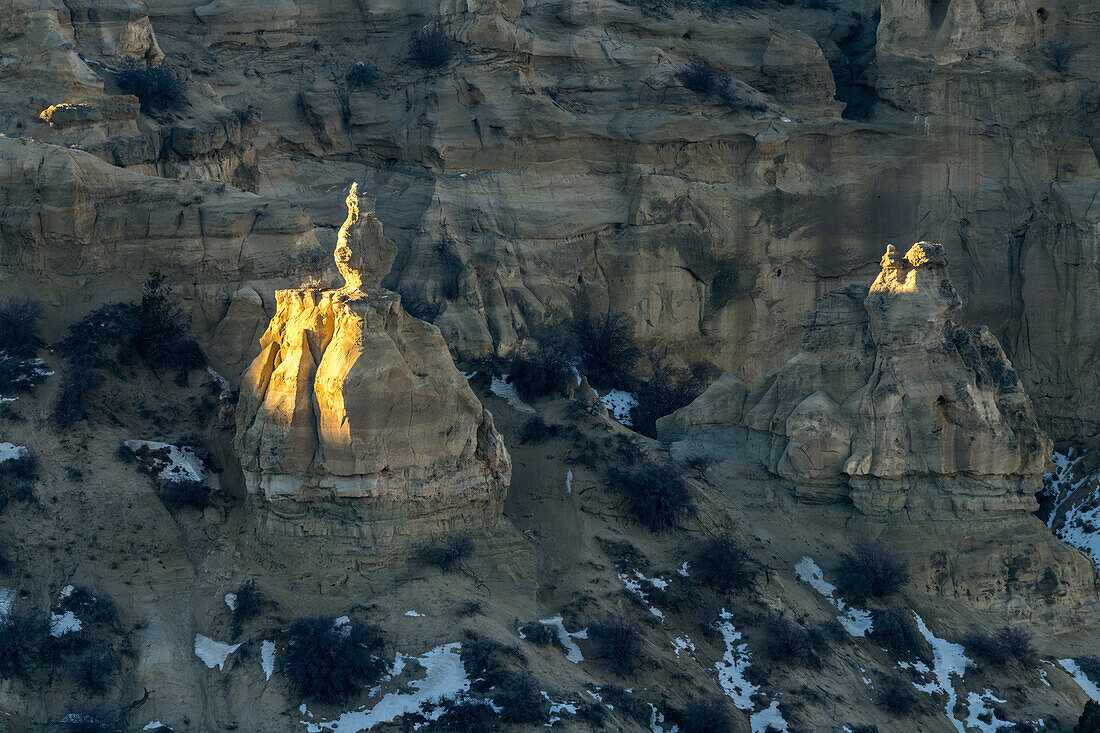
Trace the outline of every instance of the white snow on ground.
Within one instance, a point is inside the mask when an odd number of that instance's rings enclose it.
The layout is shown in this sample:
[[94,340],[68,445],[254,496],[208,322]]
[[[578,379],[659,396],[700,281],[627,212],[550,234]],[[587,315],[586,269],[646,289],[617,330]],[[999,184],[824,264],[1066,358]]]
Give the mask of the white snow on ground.
[[64,599],[70,597],[75,590],[75,586],[70,584],[65,586],[60,592],[60,598]]
[[684,577],[690,577],[688,570],[688,562],[684,562],[678,570],[677,569],[678,574]]
[[237,650],[242,644],[230,644],[216,641],[202,634],[196,634],[194,645],[194,652],[208,668],[218,667],[220,670],[224,670],[224,664],[230,654]]
[[0,618],[6,617],[10,614],[16,595],[16,591],[13,589],[4,588],[0,587]]
[[[327,730],[342,733],[356,733],[369,730],[380,723],[391,722],[401,715],[419,712],[422,703],[456,696],[469,690],[470,684],[460,657],[461,644],[457,642],[438,646],[419,657],[410,658],[422,665],[426,673],[425,678],[409,682],[412,692],[390,692],[372,706],[366,706],[356,711],[346,712],[334,720],[301,721],[310,733],[320,733]],[[438,709],[426,717],[433,719],[443,712]],[[310,715],[303,704],[302,709],[303,714]]]
[[133,440],[124,441],[124,445],[134,451],[139,450],[143,446],[152,451],[168,450],[167,463],[158,471],[158,478],[165,480],[186,480],[203,481],[205,469],[202,462],[191,448],[153,441]]
[[1074,470],[1085,454],[1075,455],[1072,451],[1068,454],[1055,452],[1052,457],[1056,470],[1047,475],[1055,498],[1054,507],[1046,523],[1053,528],[1054,521],[1066,506],[1061,522],[1054,532],[1062,541],[1081,550],[1092,559],[1095,564],[1100,565],[1100,505],[1100,474],[1088,474],[1078,477]]
[[561,720],[561,713],[564,712],[575,715],[577,712],[576,702],[555,702],[546,691],[540,691],[542,696],[550,703],[550,711],[548,723],[544,727],[552,727]]
[[[33,358],[29,360],[18,359],[14,357],[8,357],[5,351],[0,350],[0,362],[11,361],[21,364],[24,369],[16,368],[14,372],[20,375],[14,378],[14,384],[21,384],[25,387],[36,385],[45,377],[52,376],[55,372],[49,369],[47,362],[40,358]],[[7,397],[0,395],[0,404],[17,401],[19,397]],[[28,365],[31,369],[27,370]]]
[[275,642],[270,640],[263,640],[261,646],[261,665],[265,675],[265,679],[270,679],[274,671],[274,666],[276,647]]
[[[563,622],[563,617],[559,615],[552,618],[540,620],[540,623],[554,628],[558,639],[566,652],[566,659],[574,663],[578,663],[584,660],[583,654],[573,639],[588,639],[587,627],[577,632],[567,632]],[[526,638],[521,628],[518,632],[521,639]]]
[[234,593],[227,593],[224,597],[224,601],[231,611],[235,611],[236,607],[237,595]]
[[[990,733],[999,729],[1014,726],[1012,722],[1000,720],[993,710],[994,703],[1003,703],[1007,700],[998,699],[989,689],[985,689],[983,693],[969,692],[967,698],[967,704],[969,712],[964,725],[968,728],[975,728],[984,733]],[[988,715],[990,722],[986,724],[978,717]]]
[[685,651],[690,652],[692,656],[696,649],[694,642],[686,634],[685,636],[676,638],[672,640],[671,644],[678,659],[680,654]]
[[823,572],[811,557],[805,556],[795,566],[796,577],[807,583],[822,595],[839,611],[844,614],[836,618],[851,636],[864,637],[872,628],[871,612],[847,606],[844,601],[835,596],[836,587],[826,581],[823,576]]
[[1100,688],[1086,676],[1084,672],[1073,659],[1067,658],[1058,660],[1059,664],[1071,675],[1085,694],[1094,701],[1100,704]]
[[228,400],[232,395],[232,391],[231,386],[228,380],[218,373],[211,367],[207,365],[207,372],[220,389],[219,400]]
[[24,446],[17,446],[9,442],[0,442],[0,463],[7,461],[29,456],[31,452]]
[[664,716],[652,703],[647,703],[651,709],[650,728],[652,733],[677,733],[679,729],[677,725],[673,725],[671,729],[667,729],[663,728]]
[[623,425],[629,427],[633,425],[631,418],[631,411],[638,403],[636,396],[631,393],[614,389],[603,395],[597,394],[611,416]]
[[158,729],[164,727],[168,727],[167,725],[159,721],[152,721],[144,726],[142,730],[153,730]]
[[418,612],[414,610],[410,610],[405,612],[405,616],[410,617],[424,617],[425,615]]
[[573,474],[570,468],[569,470],[568,468],[566,478],[566,487],[567,493],[571,493],[572,484],[573,478]]
[[784,732],[788,731],[787,723],[778,707],[778,701],[773,701],[769,707],[750,716],[750,725],[752,733],[763,733],[770,727],[775,730]]
[[917,613],[913,612],[920,633],[933,649],[933,668],[931,672],[935,680],[924,685],[913,685],[919,690],[928,694],[942,693],[947,696],[945,711],[949,720],[959,733],[966,733],[963,723],[955,718],[953,712],[958,699],[951,676],[957,676],[960,683],[964,679],[965,669],[973,664],[965,655],[964,647],[936,637]]
[[79,631],[82,629],[82,622],[71,611],[67,611],[63,614],[51,613],[49,627],[50,625],[50,635],[58,639],[68,633]]
[[642,587],[642,583],[647,583],[659,589],[665,589],[668,585],[668,581],[658,578],[648,578],[640,572],[635,570],[632,577],[624,573],[619,573],[618,577],[624,584],[629,592],[640,598],[647,607],[651,614],[662,620],[664,619],[664,613],[649,603],[648,598]]
[[523,401],[520,397],[514,385],[505,381],[505,378],[492,376],[490,389],[492,393],[507,401],[508,404],[516,410],[523,413],[535,414],[536,410]]
[[720,615],[722,619],[715,627],[722,635],[726,648],[723,659],[715,663],[720,684],[738,709],[751,711],[754,706],[751,697],[759,691],[757,687],[745,679],[744,675],[750,665],[750,655],[747,643],[737,644],[742,637],[730,620],[731,614],[723,609]]

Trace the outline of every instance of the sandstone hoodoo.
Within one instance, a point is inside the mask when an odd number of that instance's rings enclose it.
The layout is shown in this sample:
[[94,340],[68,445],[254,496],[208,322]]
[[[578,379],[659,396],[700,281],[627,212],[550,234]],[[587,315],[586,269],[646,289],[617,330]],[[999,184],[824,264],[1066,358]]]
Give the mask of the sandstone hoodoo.
[[[1047,584],[1046,596],[1064,594],[1078,600],[1095,587],[1094,570],[1085,558],[1056,542],[1032,513],[1053,446],[1037,423],[1032,404],[996,338],[985,327],[965,328],[952,322],[963,303],[949,279],[942,246],[920,241],[902,257],[891,244],[881,261],[881,271],[871,286],[847,286],[820,297],[816,309],[803,315],[802,351],[751,391],[733,375],[725,374],[693,403],[657,423],[664,436],[720,444],[725,453],[748,456],[771,474],[790,481],[798,499],[808,502],[849,501],[868,524],[917,549],[946,542],[945,537],[966,538],[967,550],[949,553],[955,566],[967,552],[973,575],[1006,574],[1013,557],[1027,560],[1010,572],[1019,583]],[[975,594],[957,585],[950,592],[988,606],[1012,592],[1004,580]]]
[[510,475],[510,458],[488,412],[481,404],[453,362],[438,329],[404,312],[399,295],[376,287],[391,264],[395,253],[376,218],[359,212],[360,202],[354,184],[348,198],[348,217],[340,231],[335,257],[346,284],[337,290],[308,287],[278,291],[276,312],[261,340],[261,352],[243,376],[236,444],[249,492],[263,499],[274,511],[266,526],[277,533],[308,534],[319,528],[296,518],[302,510],[333,504],[351,509],[343,521],[325,523],[323,532],[364,539],[367,545],[447,531],[491,527],[499,519]]

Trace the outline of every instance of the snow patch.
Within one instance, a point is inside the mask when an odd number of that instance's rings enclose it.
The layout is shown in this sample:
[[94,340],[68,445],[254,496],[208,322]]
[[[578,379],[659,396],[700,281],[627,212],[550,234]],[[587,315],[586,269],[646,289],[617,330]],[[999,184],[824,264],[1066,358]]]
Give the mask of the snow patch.
[[683,577],[690,577],[688,570],[688,566],[689,566],[688,562],[683,562],[679,569],[678,568],[677,573]]
[[569,470],[568,468],[566,478],[566,487],[567,493],[571,493],[572,484],[573,478],[573,474],[570,468]]
[[1073,659],[1067,658],[1058,660],[1059,664],[1073,677],[1075,681],[1085,694],[1095,702],[1100,703],[1100,688],[1090,679]]
[[224,601],[231,611],[235,612],[236,608],[237,596],[235,593],[226,593],[224,597]]
[[964,647],[936,637],[917,613],[913,611],[920,633],[933,649],[933,667],[931,672],[935,680],[924,685],[913,685],[919,690],[928,694],[942,693],[947,696],[945,712],[949,720],[959,733],[966,733],[963,723],[955,718],[953,713],[957,700],[952,676],[956,676],[961,683],[967,667],[973,663],[966,657]]
[[69,633],[80,631],[82,628],[82,622],[71,611],[67,611],[63,614],[51,613],[49,625],[50,627],[50,635],[55,638],[59,638]]
[[10,613],[15,600],[16,592],[14,589],[0,588],[0,618],[7,617]]
[[425,617],[425,614],[422,614],[414,610],[406,611],[404,615],[408,617]]
[[715,626],[721,634],[726,648],[723,659],[715,663],[720,684],[738,709],[750,711],[755,707],[751,698],[759,689],[744,677],[750,665],[750,654],[747,643],[738,643],[742,636],[735,628],[730,620],[731,614],[723,609],[720,615],[723,620]]
[[169,728],[171,731],[170,727],[163,723],[159,721],[152,721],[144,726],[142,730],[156,730],[162,728]]
[[812,558],[805,556],[795,565],[796,576],[801,580],[807,583],[828,600],[843,615],[837,616],[837,620],[851,636],[863,637],[873,628],[872,619],[869,611],[849,607],[846,603],[835,595],[836,587],[825,580],[821,569]]
[[183,447],[155,441],[129,440],[122,444],[136,453],[143,447],[152,453],[148,458],[150,469],[154,471],[159,479],[169,481],[187,480],[204,482],[213,489],[218,488],[217,477],[207,473],[201,460],[190,447]]
[[[412,658],[425,670],[425,678],[410,682],[411,692],[389,692],[372,706],[344,713],[334,720],[300,721],[310,733],[320,733],[325,730],[343,733],[357,733],[368,730],[381,723],[391,722],[402,715],[419,712],[422,703],[453,697],[469,690],[470,684],[460,657],[461,643],[456,642],[435,647],[421,656]],[[438,709],[427,715],[428,719],[436,719],[443,711]],[[303,714],[309,714],[304,705],[300,709]]]
[[261,663],[262,669],[265,675],[265,679],[270,679],[274,671],[274,666],[276,647],[275,642],[270,640],[263,640],[261,646]]
[[503,399],[512,407],[519,412],[524,413],[535,414],[536,410],[523,401],[519,395],[514,385],[506,381],[505,378],[493,376],[491,382],[490,391],[494,394]]
[[675,638],[670,642],[678,659],[681,653],[682,652],[690,652],[693,657],[696,648],[694,642],[686,634],[685,636]]
[[[1095,564],[1100,565],[1100,489],[1100,473],[1077,476],[1076,466],[1084,457],[1084,453],[1077,455],[1072,451],[1066,454],[1056,452],[1051,456],[1056,469],[1045,477],[1049,487],[1048,491],[1054,495],[1054,506],[1047,520],[1047,524],[1062,541],[1083,551]],[[1054,528],[1055,521],[1061,513],[1062,519],[1058,527]]]
[[555,702],[546,691],[540,691],[542,696],[550,703],[550,707],[549,720],[545,727],[552,727],[562,719],[561,713],[568,713],[574,716],[577,712],[577,702]]
[[787,723],[778,707],[778,701],[773,701],[769,707],[750,716],[750,725],[752,733],[763,733],[769,728],[786,733],[788,729]]
[[0,463],[31,456],[29,450],[24,446],[17,446],[9,442],[0,442]]
[[658,578],[648,578],[639,571],[635,570],[632,577],[624,573],[619,573],[618,577],[624,584],[629,592],[640,598],[647,607],[651,614],[664,621],[664,615],[662,611],[651,604],[643,588],[643,583],[648,583],[652,586],[662,590],[669,585],[668,581]]
[[194,652],[208,668],[218,667],[220,671],[224,669],[224,665],[229,655],[238,649],[242,644],[231,644],[216,641],[202,634],[196,634],[194,645]]
[[603,395],[597,394],[610,415],[623,425],[629,427],[633,426],[631,415],[632,410],[639,404],[636,395],[621,390],[613,389]]
[[232,391],[230,382],[208,365],[207,371],[214,383],[218,386],[220,391],[219,396],[219,400],[224,401],[232,398]]
[[[967,697],[968,715],[964,725],[968,728],[974,728],[984,733],[990,733],[1006,727],[1014,727],[1014,723],[1001,720],[997,717],[993,707],[994,703],[1005,703],[1006,701],[995,697],[991,690],[985,689],[983,693],[969,692]],[[988,723],[982,721],[982,717],[990,719]]]
[[662,727],[665,719],[663,714],[651,703],[647,703],[651,709],[650,727],[651,733],[677,733],[679,729],[676,725],[667,730]]
[[[558,615],[552,618],[544,619],[539,622],[555,629],[557,637],[566,652],[566,659],[574,663],[578,663],[584,660],[583,654],[574,639],[588,639],[587,627],[577,632],[568,632],[564,625],[562,616]],[[521,628],[518,632],[521,639],[526,638]]]

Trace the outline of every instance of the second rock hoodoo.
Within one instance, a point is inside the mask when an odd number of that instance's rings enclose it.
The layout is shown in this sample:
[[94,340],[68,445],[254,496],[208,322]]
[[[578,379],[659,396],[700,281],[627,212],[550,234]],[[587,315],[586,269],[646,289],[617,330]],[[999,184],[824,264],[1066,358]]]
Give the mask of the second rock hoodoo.
[[492,419],[455,366],[439,329],[405,313],[399,295],[377,286],[394,261],[395,247],[383,236],[381,223],[370,214],[363,215],[356,185],[348,196],[348,217],[340,231],[334,258],[346,284],[337,290],[306,286],[277,292],[277,310],[261,340],[261,351],[243,376],[235,442],[249,492],[261,501],[267,514],[262,529],[270,535],[343,537],[357,545],[383,549],[442,532],[491,528],[499,521],[511,471],[510,458]]

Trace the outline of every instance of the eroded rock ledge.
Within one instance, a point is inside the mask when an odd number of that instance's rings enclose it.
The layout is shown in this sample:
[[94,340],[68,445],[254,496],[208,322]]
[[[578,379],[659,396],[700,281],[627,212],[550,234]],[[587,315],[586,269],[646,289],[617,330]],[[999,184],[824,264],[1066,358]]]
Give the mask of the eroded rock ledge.
[[490,413],[484,409],[453,362],[439,329],[405,313],[398,294],[362,285],[377,282],[393,261],[393,248],[372,216],[359,217],[355,187],[348,198],[349,216],[340,234],[335,258],[347,284],[338,290],[307,287],[278,291],[277,310],[261,340],[261,352],[243,376],[236,441],[248,491],[266,501],[269,512],[266,529],[274,534],[347,536],[379,544],[456,529],[492,527],[499,519],[510,476],[510,459]]

